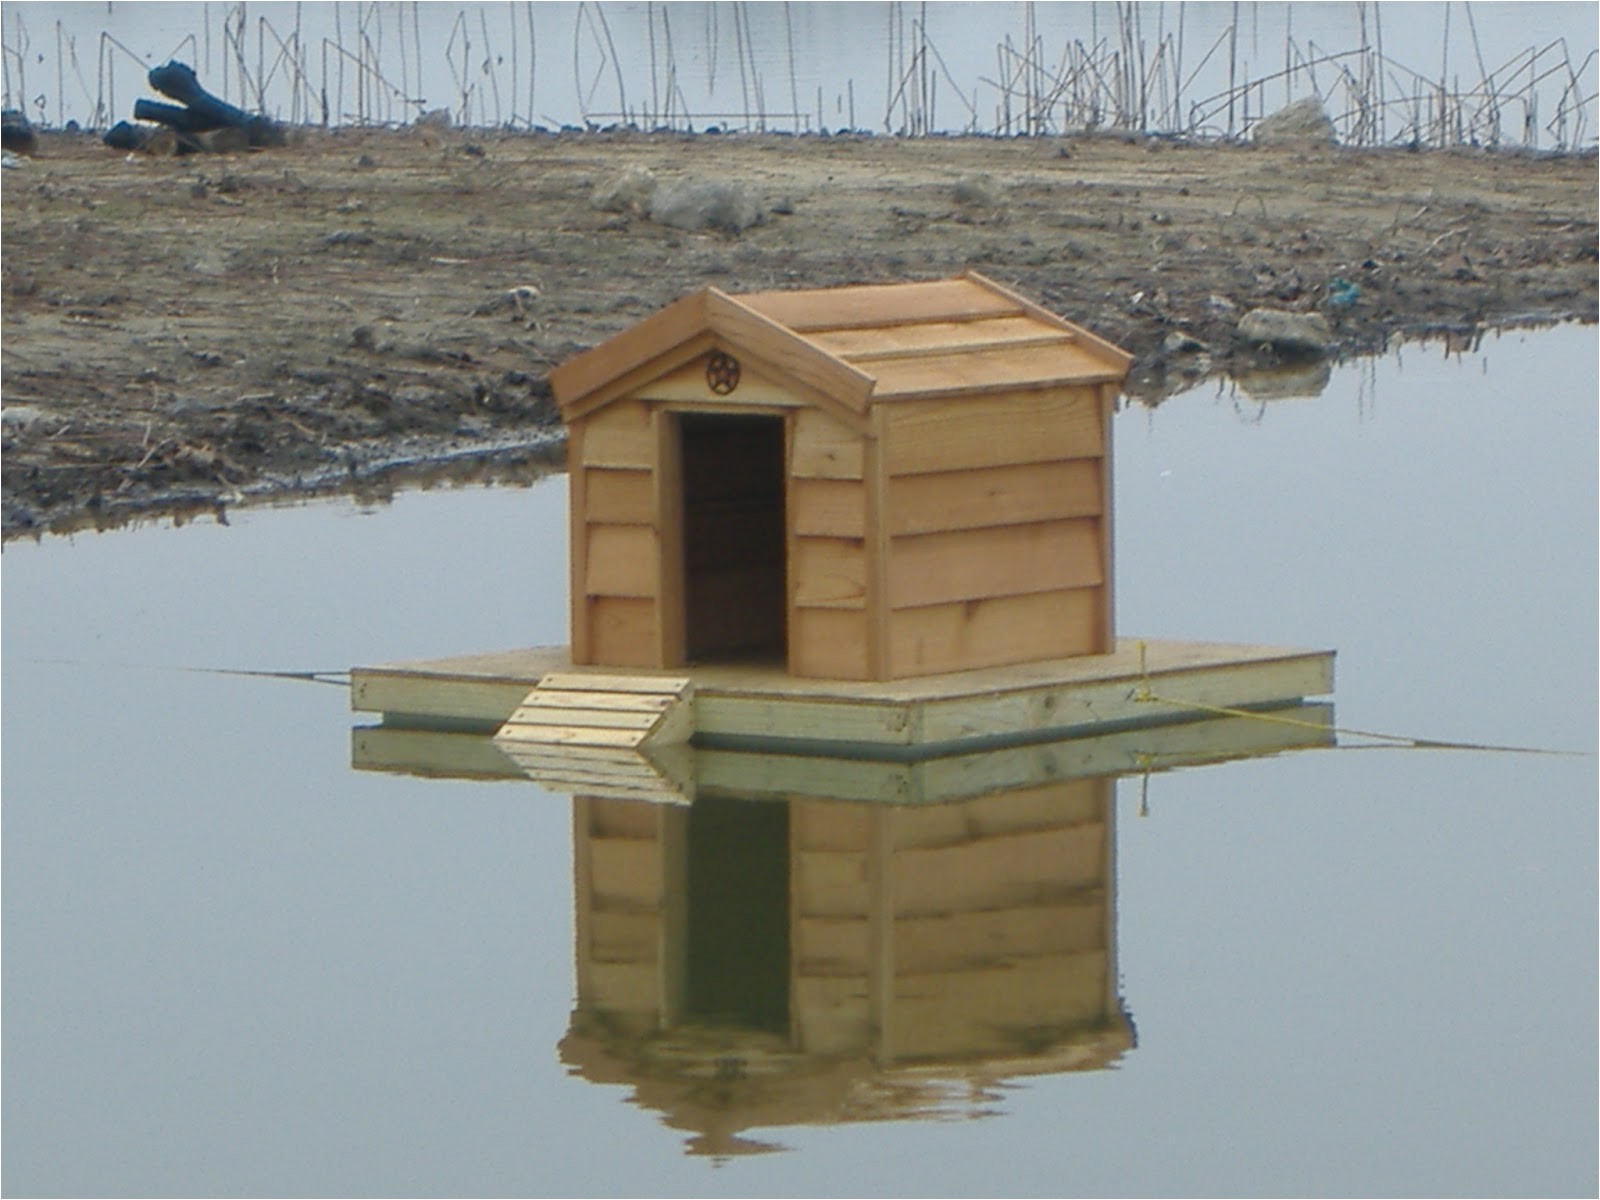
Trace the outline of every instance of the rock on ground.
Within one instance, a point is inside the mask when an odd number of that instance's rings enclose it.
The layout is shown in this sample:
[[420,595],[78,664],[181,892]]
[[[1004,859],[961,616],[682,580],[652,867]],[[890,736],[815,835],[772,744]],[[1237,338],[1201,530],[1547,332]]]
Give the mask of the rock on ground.
[[656,177],[649,168],[634,163],[597,185],[591,196],[591,206],[600,211],[615,212],[647,212],[657,185]]
[[1253,345],[1269,345],[1282,352],[1306,355],[1321,355],[1327,351],[1333,340],[1332,329],[1320,313],[1299,313],[1262,307],[1250,310],[1238,322],[1237,333],[1241,340]]
[[744,187],[732,182],[688,180],[657,189],[650,202],[649,216],[655,222],[683,230],[694,231],[710,228],[738,234],[759,222],[762,214],[759,207]]
[[1335,127],[1317,97],[1306,97],[1295,101],[1258,122],[1252,129],[1253,140],[1258,145],[1320,144],[1331,145],[1336,142]]

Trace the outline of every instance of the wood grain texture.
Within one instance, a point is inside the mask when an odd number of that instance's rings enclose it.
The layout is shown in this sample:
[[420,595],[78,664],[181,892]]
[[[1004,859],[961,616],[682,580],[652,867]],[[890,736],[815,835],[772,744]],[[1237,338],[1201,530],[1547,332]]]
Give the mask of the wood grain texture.
[[586,592],[592,596],[654,598],[658,589],[657,554],[657,537],[654,528],[642,525],[589,525],[588,532]]
[[1103,581],[1098,520],[1091,517],[900,537],[891,541],[888,568],[888,605],[892,609],[1095,586]]
[[866,490],[859,480],[813,479],[795,479],[790,491],[789,501],[793,525],[793,535],[797,537],[819,536],[826,537],[863,538],[866,533]]
[[799,291],[769,291],[742,295],[741,302],[779,324],[797,332],[973,320],[984,317],[1018,314],[1021,310],[1015,302],[967,279],[949,279],[911,284],[862,285]]
[[653,475],[650,471],[641,469],[609,469],[591,468],[584,472],[586,484],[584,506],[580,511],[594,524],[623,524],[654,525],[656,518],[656,504]]
[[1096,652],[1096,589],[1074,589],[914,608],[891,612],[889,619],[889,675],[901,678],[1035,661],[1042,653],[1063,657]]
[[1101,513],[1103,502],[1100,461],[1093,459],[1077,459],[1060,462],[1032,463],[893,477],[887,482],[887,526],[892,536],[1030,523]]
[[791,478],[862,479],[864,470],[864,442],[860,433],[820,411],[804,409],[795,412],[790,459]]
[[654,600],[607,596],[593,597],[589,605],[592,652],[591,661],[597,666],[653,669],[656,664],[655,607]]
[[796,539],[792,548],[792,560],[790,565],[793,602],[797,608],[836,608],[863,609],[866,604],[866,558],[863,541],[857,539],[805,537]]
[[649,407],[638,401],[624,399],[592,414],[582,422],[582,460],[575,460],[586,468],[613,468],[650,471],[656,464],[656,439]]
[[1093,389],[1076,388],[1056,391],[1025,391],[990,395],[977,400],[965,398],[931,400],[888,406],[885,410],[885,470],[889,476],[1096,457],[1103,453],[1104,441],[1098,392]]
[[801,678],[863,680],[868,678],[865,610],[798,608],[793,613],[790,635],[789,674]]

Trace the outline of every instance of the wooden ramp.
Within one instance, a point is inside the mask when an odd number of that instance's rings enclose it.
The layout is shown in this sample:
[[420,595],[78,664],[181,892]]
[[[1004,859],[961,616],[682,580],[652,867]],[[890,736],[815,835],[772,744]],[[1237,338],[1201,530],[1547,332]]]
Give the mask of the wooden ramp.
[[691,681],[684,677],[554,673],[545,675],[494,735],[494,745],[530,778],[553,791],[682,803],[693,798],[692,773],[673,769],[676,752],[683,752],[694,731]]
[[497,740],[495,746],[515,765],[522,775],[551,793],[670,804],[689,804],[694,800],[693,753],[685,743],[640,750]]
[[648,745],[668,745],[688,741],[694,730],[691,681],[685,677],[552,673],[544,676],[494,735],[503,750],[513,746],[555,746],[639,750]]

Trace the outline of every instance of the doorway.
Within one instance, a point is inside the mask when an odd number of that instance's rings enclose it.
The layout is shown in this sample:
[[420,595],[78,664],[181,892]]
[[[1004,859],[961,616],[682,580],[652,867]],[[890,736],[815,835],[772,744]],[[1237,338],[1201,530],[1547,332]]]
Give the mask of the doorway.
[[685,656],[687,663],[735,660],[785,663],[787,622],[785,485],[785,428],[782,416],[686,413],[678,414],[683,525]]
[[687,921],[684,1013],[688,1018],[786,1034],[790,1027],[789,804],[700,795],[688,811],[687,862]]

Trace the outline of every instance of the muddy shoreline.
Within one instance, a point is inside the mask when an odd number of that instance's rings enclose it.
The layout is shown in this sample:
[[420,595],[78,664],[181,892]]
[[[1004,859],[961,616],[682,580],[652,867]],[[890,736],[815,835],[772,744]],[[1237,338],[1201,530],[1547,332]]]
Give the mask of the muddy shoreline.
[[[1103,137],[1030,139],[534,134],[407,130],[299,134],[289,147],[248,154],[159,158],[115,153],[90,138],[43,135],[37,156],[4,174],[1,363],[5,409],[0,496],[5,537],[82,529],[335,491],[370,496],[446,480],[514,480],[559,467],[563,447],[545,383],[549,367],[707,283],[729,291],[940,277],[973,267],[1135,352],[1129,399],[1152,404],[1217,372],[1249,379],[1280,356],[1237,336],[1239,316],[1257,306],[1324,315],[1334,336],[1325,361],[1382,349],[1392,337],[1448,336],[1460,344],[1507,325],[1596,319],[1596,157],[1354,150],[1317,146],[1259,148]],[[596,206],[595,190],[630,166],[662,179],[731,180],[747,190],[763,219],[741,232],[675,230],[633,209]]]

